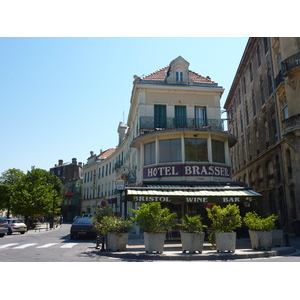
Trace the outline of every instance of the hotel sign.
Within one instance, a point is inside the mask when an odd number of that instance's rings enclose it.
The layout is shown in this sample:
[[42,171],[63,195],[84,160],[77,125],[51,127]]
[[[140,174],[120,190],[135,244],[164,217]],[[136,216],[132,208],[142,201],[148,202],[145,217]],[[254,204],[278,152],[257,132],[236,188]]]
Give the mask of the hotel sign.
[[180,164],[178,165],[164,165],[149,167],[143,169],[143,179],[148,179],[164,177],[172,177],[193,176],[211,176],[216,177],[231,178],[231,167],[227,166],[212,164]]

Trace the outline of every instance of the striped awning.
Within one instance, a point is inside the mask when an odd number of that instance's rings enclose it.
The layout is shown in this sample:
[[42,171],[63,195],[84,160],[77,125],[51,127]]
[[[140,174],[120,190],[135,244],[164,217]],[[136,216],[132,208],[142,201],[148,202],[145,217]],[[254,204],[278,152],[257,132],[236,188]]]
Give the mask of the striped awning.
[[130,187],[126,188],[126,195],[127,201],[140,202],[169,202],[176,203],[180,202],[191,203],[229,203],[250,202],[254,200],[258,200],[262,195],[250,189],[236,185],[237,186],[231,186],[205,185],[189,187],[161,185],[159,186],[152,185],[145,187]]

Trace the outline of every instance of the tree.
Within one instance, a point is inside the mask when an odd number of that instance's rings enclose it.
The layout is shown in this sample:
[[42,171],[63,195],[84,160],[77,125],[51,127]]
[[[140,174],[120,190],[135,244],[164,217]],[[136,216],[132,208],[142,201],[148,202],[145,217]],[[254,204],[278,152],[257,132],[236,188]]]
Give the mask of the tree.
[[13,214],[24,216],[27,224],[29,224],[29,219],[33,220],[34,217],[48,215],[53,216],[59,212],[58,208],[61,204],[63,187],[61,180],[56,176],[45,170],[32,167],[31,171],[28,171],[26,175],[21,178],[14,186],[12,195],[11,210]]
[[13,169],[9,169],[1,174],[0,179],[0,210],[7,210],[7,217],[9,217],[11,209],[12,195],[12,191],[14,186],[21,178],[25,176],[25,175],[22,171],[18,169],[12,168]]

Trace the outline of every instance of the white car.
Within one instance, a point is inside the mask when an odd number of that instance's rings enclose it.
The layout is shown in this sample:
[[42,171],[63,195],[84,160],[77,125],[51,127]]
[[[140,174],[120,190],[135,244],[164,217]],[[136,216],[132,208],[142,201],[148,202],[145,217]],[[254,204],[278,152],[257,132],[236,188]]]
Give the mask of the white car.
[[27,231],[27,227],[25,223],[21,219],[9,218],[11,219],[7,219],[8,225],[7,223],[8,230],[7,235],[9,235],[13,233],[14,232],[21,232],[19,233],[23,234]]

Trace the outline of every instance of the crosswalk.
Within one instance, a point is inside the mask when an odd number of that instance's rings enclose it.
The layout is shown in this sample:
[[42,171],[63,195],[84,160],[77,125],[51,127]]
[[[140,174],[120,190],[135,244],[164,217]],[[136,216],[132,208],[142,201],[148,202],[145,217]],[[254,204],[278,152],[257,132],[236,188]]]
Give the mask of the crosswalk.
[[34,247],[38,249],[43,249],[55,246],[59,245],[57,246],[60,248],[68,248],[68,249],[72,248],[78,244],[79,243],[49,243],[41,245],[39,245],[36,243],[28,243],[19,245],[19,243],[7,243],[9,244],[0,245],[0,250],[9,248],[10,249],[23,249],[36,246]]

